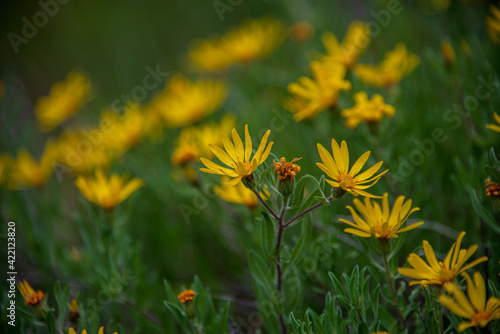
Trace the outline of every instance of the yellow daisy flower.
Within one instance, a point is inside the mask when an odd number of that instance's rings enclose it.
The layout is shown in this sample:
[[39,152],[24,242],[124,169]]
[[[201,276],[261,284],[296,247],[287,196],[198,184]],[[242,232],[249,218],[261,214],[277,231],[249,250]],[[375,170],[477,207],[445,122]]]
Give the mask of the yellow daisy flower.
[[[254,192],[249,189],[241,182],[235,185],[227,185],[228,178],[222,177],[220,186],[216,186],[213,188],[216,195],[220,198],[227,202],[235,204],[239,204],[244,205],[252,209],[256,208],[258,205],[258,199]],[[270,193],[266,191],[263,194],[261,191],[261,195],[264,200],[266,200]]]
[[497,113],[493,113],[494,118],[498,125],[496,124],[487,124],[486,127],[491,130],[498,132],[500,132],[500,117]]
[[490,38],[494,43],[499,44],[500,44],[500,8],[497,7],[491,4],[489,8],[491,16],[487,16],[485,20],[486,28],[487,31]]
[[444,62],[446,66],[450,66],[454,64],[455,62],[455,53],[453,48],[451,44],[447,41],[443,40],[441,43],[441,52],[443,59]]
[[27,281],[24,278],[22,283],[21,281],[18,285],[19,290],[25,301],[25,305],[28,306],[34,307],[38,305],[44,301],[45,294],[44,296],[44,294],[41,290],[35,291]]
[[66,81],[54,84],[48,97],[43,97],[38,100],[35,111],[36,116],[41,126],[43,131],[49,131],[56,127],[75,114],[90,100],[91,82],[82,72],[74,70],[68,74]]
[[359,64],[354,68],[354,72],[360,80],[369,85],[377,87],[389,87],[400,82],[404,77],[411,73],[420,62],[418,56],[409,53],[404,44],[400,43],[396,45],[395,49],[386,53],[383,61],[378,65],[369,65]]
[[385,104],[383,97],[378,94],[373,95],[371,100],[368,99],[367,93],[363,91],[355,94],[354,97],[355,105],[350,108],[342,110],[341,114],[346,120],[346,126],[352,129],[356,128],[361,122],[373,123],[381,120],[386,115],[389,117],[393,117],[395,113],[395,109],[392,105]]
[[69,313],[68,315],[70,322],[75,323],[77,323],[80,317],[80,312],[79,307],[75,299],[72,299],[70,302]]
[[[368,193],[364,190],[375,184],[388,170],[383,171],[377,175],[373,176],[379,169],[383,162],[379,162],[364,172],[358,174],[368,159],[371,152],[367,151],[356,161],[349,171],[349,154],[346,142],[342,140],[340,148],[335,139],[332,139],[332,147],[333,157],[319,142],[317,146],[322,163],[315,164],[333,180],[326,180],[332,187],[339,188],[350,193],[355,196],[360,195],[373,198],[382,198],[379,196],[375,196]],[[373,182],[367,185],[368,182]]]
[[336,105],[341,90],[346,91],[351,89],[351,85],[349,81],[345,79],[346,69],[342,64],[334,62],[318,61],[313,61],[310,65],[313,79],[306,77],[300,77],[296,83],[292,83],[288,85],[287,89],[293,96],[286,101],[286,106],[289,111],[294,114],[294,120],[298,122],[304,119],[311,119],[315,117],[322,111]]
[[273,145],[273,141],[269,143],[266,148],[267,141],[271,130],[267,130],[263,137],[257,150],[251,160],[252,150],[252,143],[248,128],[248,124],[245,127],[245,146],[235,129],[232,130],[233,145],[227,136],[222,136],[222,140],[225,150],[223,150],[219,147],[214,145],[210,145],[210,149],[218,159],[231,168],[224,168],[205,158],[201,158],[201,162],[208,168],[201,168],[200,170],[207,173],[220,175],[224,175],[234,178],[227,183],[234,186],[243,178],[250,183],[254,181],[253,173],[257,168],[261,164],[267,159]]
[[79,175],[75,182],[76,185],[84,197],[91,202],[98,205],[107,210],[110,210],[122,202],[138,189],[144,186],[144,182],[138,178],[134,178],[129,181],[124,177],[117,174],[113,174],[108,178],[103,171],[100,169],[95,172],[95,177]]
[[339,219],[339,221],[348,224],[354,228],[346,228],[344,232],[353,234],[362,237],[369,237],[373,236],[379,239],[384,239],[397,238],[399,233],[407,232],[420,226],[425,222],[418,222],[406,227],[401,228],[412,212],[419,211],[419,207],[411,208],[412,200],[405,201],[405,196],[399,196],[393,205],[392,210],[389,209],[388,196],[388,192],[383,195],[382,207],[376,202],[365,197],[364,203],[355,198],[353,203],[363,217],[362,219],[351,206],[347,206],[354,220],[354,223],[345,219]]
[[410,285],[418,284],[423,285],[443,285],[454,280],[458,275],[467,270],[482,262],[487,261],[488,257],[484,256],[466,265],[465,263],[474,253],[478,248],[477,244],[472,246],[467,250],[460,248],[463,237],[467,233],[461,232],[456,241],[452,246],[443,262],[437,260],[432,247],[425,239],[423,242],[423,248],[428,264],[420,257],[416,254],[410,254],[407,261],[413,268],[398,268],[399,273],[410,278],[415,279],[415,281],[410,281]]
[[[69,329],[69,334],[79,334],[72,328]],[[100,327],[98,333],[99,334],[104,334],[104,327]],[[80,334],[87,334],[87,330],[85,329],[83,329]],[[117,334],[117,332],[115,332],[112,334]]]
[[359,21],[354,21],[349,26],[342,43],[340,43],[333,33],[329,32],[325,33],[322,37],[323,44],[327,52],[327,56],[333,60],[342,64],[348,68],[352,68],[354,65],[364,52],[368,46],[370,41],[370,34],[368,26],[364,23]]
[[472,279],[465,271],[462,275],[466,278],[468,299],[459,286],[455,282],[446,284],[445,287],[447,291],[452,296],[444,295],[439,296],[438,300],[442,304],[450,311],[468,320],[460,323],[458,327],[458,332],[461,332],[468,328],[476,326],[484,327],[490,322],[500,318],[500,299],[491,296],[486,302],[486,287],[483,278],[479,272],[475,272]]

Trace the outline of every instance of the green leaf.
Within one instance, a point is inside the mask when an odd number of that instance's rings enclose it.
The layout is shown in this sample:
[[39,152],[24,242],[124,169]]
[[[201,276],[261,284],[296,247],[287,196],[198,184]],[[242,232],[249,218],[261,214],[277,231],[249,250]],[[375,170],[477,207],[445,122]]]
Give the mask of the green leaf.
[[249,264],[250,269],[253,277],[257,282],[265,291],[265,292],[269,293],[273,290],[273,286],[272,282],[274,275],[274,270],[270,270],[269,265],[267,265],[265,261],[254,251],[250,251],[248,256]]
[[301,257],[306,246],[308,244],[312,234],[312,222],[307,220],[302,223],[301,235],[299,240],[296,246],[293,251],[289,261],[283,266],[284,277],[292,270]]
[[336,294],[345,298],[346,298],[346,295],[343,287],[341,283],[335,275],[331,272],[329,272],[330,281],[333,289],[332,289]]
[[495,232],[500,234],[500,227],[497,221],[495,220],[493,216],[479,201],[475,190],[472,190],[471,197],[472,202],[474,209],[476,212],[491,229]]
[[275,231],[273,222],[267,212],[261,211],[263,218],[261,221],[260,226],[261,244],[262,248],[266,256],[269,260],[272,259],[274,246],[274,237]]
[[500,183],[500,170],[499,170],[496,168],[489,166],[485,166],[484,168],[486,172],[491,178],[495,183]]

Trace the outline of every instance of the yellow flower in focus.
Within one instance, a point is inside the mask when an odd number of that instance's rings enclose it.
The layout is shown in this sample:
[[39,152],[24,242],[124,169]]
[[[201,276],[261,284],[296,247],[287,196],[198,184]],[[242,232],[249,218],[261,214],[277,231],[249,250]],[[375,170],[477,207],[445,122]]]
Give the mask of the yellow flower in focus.
[[223,163],[231,168],[222,167],[211,161],[202,157],[201,162],[208,168],[201,168],[200,170],[206,173],[221,175],[225,175],[234,178],[227,184],[236,185],[243,177],[247,183],[254,181],[253,173],[257,168],[261,164],[267,159],[273,145],[273,141],[269,143],[266,148],[267,141],[271,130],[267,130],[263,137],[257,150],[251,160],[252,150],[252,141],[248,129],[248,124],[245,127],[245,146],[235,129],[232,130],[232,134],[233,144],[227,136],[223,135],[222,140],[225,151],[219,147],[214,145],[209,146],[214,155]]
[[360,80],[367,84],[377,87],[389,87],[400,82],[404,77],[411,73],[420,62],[418,56],[409,53],[404,44],[400,43],[396,45],[395,49],[386,53],[383,61],[378,65],[370,65],[360,64],[355,66],[354,72]]
[[392,210],[390,210],[388,200],[388,193],[385,193],[382,201],[382,207],[376,202],[365,197],[364,203],[355,198],[353,203],[363,218],[362,219],[350,205],[345,207],[349,209],[354,220],[354,223],[345,219],[339,219],[339,221],[347,224],[354,228],[344,228],[344,232],[367,238],[373,236],[380,240],[383,239],[387,240],[393,238],[398,238],[398,234],[412,230],[422,225],[425,222],[418,222],[406,227],[401,228],[412,212],[419,211],[419,207],[411,208],[412,200],[405,201],[405,196],[399,196],[393,205]]
[[154,111],[163,117],[165,125],[170,128],[187,126],[197,122],[216,111],[221,105],[228,93],[226,86],[221,80],[199,80],[192,82],[180,74],[177,74],[172,77],[164,91],[153,100],[149,106]]
[[[258,199],[252,190],[249,189],[241,182],[235,185],[228,185],[227,182],[229,179],[225,177],[221,177],[221,186],[215,186],[213,189],[215,194],[220,198],[229,203],[245,205],[251,209],[257,208],[258,204]],[[260,193],[265,201],[270,192]]]
[[205,71],[221,71],[232,65],[245,64],[267,56],[282,43],[285,36],[284,28],[280,21],[269,18],[247,20],[240,26],[230,31],[223,36],[197,42],[194,44],[189,53],[190,60],[196,68]]
[[44,131],[49,131],[56,127],[75,114],[90,100],[91,82],[82,72],[74,70],[68,74],[66,81],[56,83],[52,87],[49,96],[40,98],[37,103],[35,111],[36,116]]
[[182,302],[180,303],[184,303],[189,302],[194,300],[194,296],[196,295],[195,291],[194,291],[190,289],[187,289],[183,291],[176,297]]
[[366,92],[359,92],[354,95],[355,106],[342,110],[341,114],[346,120],[346,126],[352,129],[356,128],[361,122],[371,123],[380,121],[385,114],[389,117],[393,117],[395,113],[395,109],[393,106],[385,104],[383,97],[378,94],[373,95],[372,99],[370,101]]
[[1,185],[6,181],[9,169],[13,159],[12,158],[9,154],[5,153],[0,153],[0,185]]
[[479,272],[475,272],[472,279],[465,271],[462,275],[466,278],[467,286],[467,298],[459,286],[455,282],[446,284],[445,287],[450,296],[442,294],[438,297],[439,302],[445,306],[449,311],[469,320],[460,323],[458,327],[458,332],[461,332],[470,327],[479,326],[483,328],[490,322],[500,318],[500,299],[491,296],[486,302],[486,287],[483,278]]
[[84,197],[89,201],[100,206],[106,210],[110,210],[122,202],[138,189],[144,186],[144,182],[138,178],[134,178],[128,181],[126,177],[117,174],[113,174],[108,178],[103,171],[100,169],[95,172],[95,177],[79,175],[75,182],[76,185]]
[[364,52],[368,46],[370,41],[370,34],[368,26],[364,22],[354,21],[349,26],[346,34],[341,44],[339,42],[333,33],[329,32],[323,34],[322,38],[323,44],[327,52],[327,57],[331,58],[334,61],[342,64],[349,69],[352,68]]
[[441,51],[443,59],[444,62],[446,66],[450,66],[454,64],[455,62],[455,53],[453,48],[451,44],[447,41],[443,40],[441,43]]
[[486,126],[487,128],[496,132],[500,132],[500,117],[497,113],[493,113],[494,118],[498,125],[496,124],[487,124]]
[[38,305],[43,302],[44,298],[44,294],[41,290],[35,291],[28,282],[24,279],[23,278],[23,282],[18,283],[18,286],[19,290],[25,301],[25,305],[27,306],[34,307]]
[[[333,156],[318,142],[317,146],[322,163],[315,164],[333,180],[326,180],[332,187],[339,188],[350,193],[355,196],[361,195],[366,197],[377,198],[382,198],[379,196],[375,196],[368,193],[364,190],[375,184],[388,170],[388,169],[374,176],[381,166],[383,162],[382,160],[362,173],[358,174],[370,156],[370,151],[365,152],[353,165],[349,171],[349,154],[346,142],[342,140],[340,148],[335,138],[331,141]],[[371,184],[365,184],[371,182]]]
[[443,262],[437,260],[433,249],[425,239],[423,242],[423,248],[428,264],[424,261],[416,254],[410,254],[407,261],[413,268],[398,268],[399,273],[410,278],[417,279],[414,281],[410,281],[410,285],[418,284],[423,285],[443,285],[454,280],[458,275],[465,271],[482,262],[487,261],[487,257],[484,256],[466,265],[464,264],[473,254],[479,246],[475,245],[471,246],[468,250],[460,249],[461,243],[466,232],[461,232],[456,241],[452,246]]
[[332,107],[336,105],[341,90],[347,91],[351,89],[351,85],[349,81],[345,79],[346,69],[342,64],[328,61],[313,61],[310,66],[314,80],[307,77],[300,77],[297,82],[289,84],[287,88],[288,92],[294,95],[287,101],[286,106],[289,111],[294,114],[294,120],[298,122],[304,119],[311,119],[324,110]]
[[[69,329],[69,334],[79,334],[72,328]],[[98,333],[99,334],[104,334],[104,327],[100,327]],[[83,329],[80,334],[87,334],[87,330]],[[115,334],[117,334],[117,332],[112,333]]]
[[490,38],[494,43],[499,44],[500,44],[500,8],[497,7],[493,5],[490,5],[489,9],[490,11],[490,15],[492,16],[487,16],[485,20],[486,28],[487,31]]
[[58,152],[57,145],[54,141],[49,140],[46,144],[42,155],[39,162],[35,161],[31,155],[24,149],[19,150],[17,157],[14,160],[10,169],[9,189],[18,190],[29,188],[34,188],[43,186],[47,181],[52,173]]

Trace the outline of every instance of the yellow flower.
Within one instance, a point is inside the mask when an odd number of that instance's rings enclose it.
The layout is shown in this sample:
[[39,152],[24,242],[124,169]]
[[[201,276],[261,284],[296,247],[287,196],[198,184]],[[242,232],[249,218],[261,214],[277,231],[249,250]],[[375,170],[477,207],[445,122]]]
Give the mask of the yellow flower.
[[395,109],[393,106],[385,104],[383,97],[378,94],[373,95],[371,100],[368,99],[367,93],[363,91],[364,92],[359,92],[354,95],[355,106],[342,110],[341,114],[346,120],[346,126],[352,129],[356,128],[360,122],[378,122],[383,118],[384,114],[391,118],[395,113]]
[[84,74],[79,71],[74,70],[68,74],[66,81],[57,83],[52,86],[49,96],[40,98],[37,103],[35,112],[43,131],[50,131],[78,112],[89,100],[91,88],[91,82]]
[[[358,174],[368,159],[371,152],[367,150],[361,157],[360,156],[349,171],[349,154],[346,142],[342,140],[340,148],[335,139],[332,139],[332,147],[333,157],[319,142],[317,146],[322,163],[315,164],[333,180],[326,180],[332,187],[339,188],[350,193],[355,196],[360,195],[373,198],[380,198],[380,196],[375,196],[363,191],[375,184],[388,170],[383,171],[377,175],[373,176],[379,169],[383,162],[379,162],[367,170],[362,173]],[[373,182],[367,185],[368,182]]]
[[78,176],[75,183],[84,197],[91,202],[98,205],[107,210],[112,209],[130,196],[134,192],[138,189],[144,186],[144,182],[138,178],[134,178],[127,182],[127,178],[113,173],[108,179],[103,171],[100,169],[95,172],[95,177],[91,177],[82,175]]
[[10,169],[10,179],[9,188],[16,190],[43,186],[46,183],[50,176],[54,167],[55,162],[57,158],[57,146],[55,142],[50,139],[46,144],[42,155],[39,162],[35,161],[31,155],[24,149],[19,150],[17,157],[14,161]]
[[201,162],[208,168],[201,168],[200,170],[206,173],[221,175],[225,175],[234,178],[227,183],[234,186],[243,178],[249,182],[253,181],[253,173],[257,168],[261,164],[267,159],[273,145],[273,141],[269,143],[266,148],[267,141],[271,130],[267,130],[263,137],[257,150],[251,160],[252,150],[252,143],[248,128],[248,124],[245,127],[245,146],[235,129],[232,130],[233,145],[227,136],[223,135],[222,140],[225,150],[223,150],[219,147],[214,145],[210,145],[210,149],[218,159],[231,168],[224,168],[205,158],[201,158]]
[[74,323],[78,322],[78,321],[80,317],[80,313],[78,305],[75,299],[73,299],[70,301],[69,320]]
[[[69,334],[79,334],[72,328],[69,329]],[[104,327],[100,327],[98,333],[99,334],[104,334]],[[81,334],[87,334],[87,330],[83,329],[81,332]],[[117,334],[117,332],[114,332],[114,334]]]
[[485,195],[488,197],[500,197],[500,185],[499,183],[491,182],[491,180],[490,179],[486,179],[486,186]]
[[0,153],[0,185],[1,185],[6,181],[8,173],[9,168],[12,162],[12,158],[9,154],[5,153]]
[[[249,189],[241,182],[235,185],[228,185],[227,183],[228,179],[222,176],[221,181],[221,186],[216,186],[213,188],[216,195],[225,201],[229,202],[229,203],[245,205],[252,209],[258,207],[258,199],[252,190]],[[268,197],[270,192],[260,193],[264,200]]]
[[399,233],[407,232],[420,226],[425,222],[418,222],[406,227],[401,228],[412,212],[419,211],[419,207],[411,208],[412,200],[405,201],[405,196],[399,196],[393,205],[392,210],[389,209],[388,196],[388,192],[383,195],[382,207],[376,202],[366,198],[364,205],[358,199],[354,199],[353,204],[361,214],[363,218],[360,217],[351,206],[347,206],[354,220],[354,223],[345,219],[338,219],[354,228],[346,228],[344,232],[353,234],[362,237],[369,237],[373,236],[379,239],[384,239],[397,238]]
[[187,289],[183,291],[176,297],[183,303],[193,301],[195,295],[196,295],[195,291],[194,291],[190,289]]
[[486,127],[491,130],[498,132],[500,132],[500,116],[496,113],[493,114],[495,121],[499,124],[487,124]]
[[489,322],[500,318],[500,299],[491,296],[486,302],[486,287],[483,278],[479,272],[475,272],[472,279],[465,271],[462,275],[466,278],[467,286],[467,291],[468,299],[456,283],[449,283],[445,285],[447,292],[451,294],[453,298],[447,295],[443,295],[439,296],[439,302],[443,304],[448,310],[468,320],[460,323],[458,327],[458,332],[461,332],[470,327],[476,326],[485,327]]
[[167,127],[181,127],[189,125],[199,121],[217,110],[225,99],[228,93],[226,87],[222,81],[218,80],[199,80],[192,82],[180,74],[177,74],[172,77],[164,91],[153,100],[149,107],[162,116]]
[[346,68],[342,64],[329,61],[313,61],[310,65],[314,80],[307,77],[300,77],[297,83],[292,83],[288,85],[287,89],[293,96],[287,101],[286,106],[289,111],[294,114],[294,120],[298,122],[304,119],[309,119],[313,118],[322,111],[336,105],[341,90],[345,91],[351,89],[351,85],[349,81],[345,80]]
[[405,45],[401,43],[396,45],[395,49],[386,53],[383,61],[378,65],[369,65],[359,64],[354,68],[354,72],[360,80],[367,84],[377,87],[389,87],[401,81],[406,76],[411,73],[420,62],[418,56],[408,53]]
[[300,166],[299,166],[293,163],[303,158],[293,158],[291,162],[286,162],[286,160],[283,156],[279,161],[274,161],[272,162],[274,163],[270,165],[275,167],[274,171],[278,174],[279,174],[279,181],[286,180],[284,179],[294,180],[294,178],[299,171],[300,173]]
[[450,66],[455,63],[455,53],[453,48],[451,44],[447,41],[443,40],[441,43],[441,51],[443,59],[445,65]]
[[500,8],[493,6],[495,5],[490,5],[490,8],[489,6],[491,16],[487,16],[485,20],[486,28],[487,31],[490,38],[494,43],[499,44],[500,44]]
[[269,55],[283,41],[285,34],[284,29],[280,21],[269,18],[247,20],[240,26],[230,31],[222,37],[218,37],[198,42],[194,44],[189,53],[190,60],[196,68],[206,71],[221,71],[232,65],[244,64],[249,63]]
[[23,281],[18,284],[19,291],[20,291],[25,301],[25,305],[28,306],[34,307],[38,305],[43,302],[44,298],[44,294],[41,290],[35,291],[25,279],[23,279]]
[[370,41],[370,34],[368,26],[364,22],[354,21],[349,26],[341,45],[333,33],[329,32],[325,33],[322,37],[323,43],[327,52],[327,56],[333,60],[342,64],[351,69],[367,48]]
[[398,272],[403,275],[417,280],[409,282],[410,285],[418,284],[423,285],[443,285],[454,280],[459,274],[469,269],[478,264],[487,260],[486,255],[466,265],[464,264],[473,254],[479,246],[475,245],[471,246],[468,250],[460,249],[461,243],[466,232],[461,232],[457,240],[452,246],[443,262],[437,260],[433,249],[425,239],[423,242],[423,248],[428,264],[424,261],[416,254],[410,254],[407,261],[413,268],[398,268]]

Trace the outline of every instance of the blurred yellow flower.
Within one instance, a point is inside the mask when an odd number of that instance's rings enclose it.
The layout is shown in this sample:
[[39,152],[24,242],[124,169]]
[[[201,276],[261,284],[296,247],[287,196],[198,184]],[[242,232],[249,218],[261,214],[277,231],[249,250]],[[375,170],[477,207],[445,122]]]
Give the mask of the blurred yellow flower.
[[443,40],[441,43],[441,52],[443,59],[444,62],[446,66],[450,66],[454,64],[455,62],[455,53],[453,48],[451,44],[447,41]]
[[0,151],[0,185],[1,185],[6,181],[9,169],[13,159],[12,158],[8,153],[1,153]]
[[486,29],[490,38],[494,43],[499,44],[500,44],[500,8],[497,7],[491,4],[489,8],[491,16],[487,16],[485,19]]
[[353,227],[344,229],[344,232],[353,234],[362,237],[369,237],[373,236],[379,239],[384,239],[397,238],[399,233],[407,232],[420,226],[425,222],[418,222],[406,227],[401,228],[412,212],[419,211],[419,207],[411,208],[412,200],[405,201],[405,196],[399,196],[393,205],[392,210],[389,209],[388,197],[388,193],[385,193],[382,201],[382,207],[376,202],[365,197],[364,204],[356,198],[353,203],[363,218],[361,218],[351,206],[347,206],[354,220],[354,223],[345,219],[338,220]]
[[287,89],[293,96],[288,99],[286,106],[289,111],[294,114],[294,120],[298,122],[304,119],[309,119],[313,118],[322,111],[336,105],[341,90],[347,91],[351,89],[351,83],[345,79],[346,69],[342,64],[333,62],[321,61],[313,61],[310,65],[314,80],[307,77],[300,77],[296,83],[292,83],[288,85]]
[[356,128],[361,122],[371,123],[380,121],[385,114],[389,117],[393,117],[395,113],[395,109],[393,106],[385,104],[383,97],[378,94],[373,95],[371,100],[368,99],[367,93],[363,91],[355,94],[354,97],[355,105],[350,108],[342,110],[341,114],[346,120],[346,126],[352,129]]
[[314,34],[314,28],[311,23],[310,23],[306,21],[302,21],[295,24],[289,28],[288,33],[290,37],[291,40],[295,42],[299,42],[307,40],[311,38]]
[[195,291],[194,291],[190,289],[185,289],[187,290],[183,290],[177,297],[181,302],[182,303],[193,301],[195,295],[196,295]]
[[210,79],[191,81],[180,74],[176,74],[171,78],[164,91],[153,100],[148,107],[162,116],[167,127],[181,127],[193,124],[216,111],[221,105],[227,96],[228,92],[226,86],[222,81]]
[[468,250],[460,249],[461,243],[466,232],[461,232],[456,241],[451,248],[443,262],[437,260],[432,247],[425,239],[423,242],[423,248],[428,264],[420,257],[416,254],[410,254],[407,261],[413,268],[398,268],[399,273],[410,278],[417,279],[414,281],[410,281],[410,285],[418,284],[423,285],[443,285],[454,280],[459,274],[482,262],[487,261],[487,257],[484,256],[466,265],[464,264],[473,254],[479,246],[475,245],[471,246]]
[[[235,185],[231,185],[227,184],[228,178],[222,177],[220,186],[215,186],[213,189],[215,194],[222,199],[230,203],[237,204],[245,205],[252,209],[258,207],[258,199],[252,190],[249,189],[241,182]],[[264,193],[266,194],[260,193],[264,200],[269,196],[268,192]]]
[[[79,334],[72,328],[69,329],[69,334]],[[99,334],[104,334],[104,327],[100,327],[98,333]],[[87,334],[87,330],[85,329],[83,329],[80,334]],[[117,334],[117,332],[115,332],[112,334]]]
[[138,189],[144,186],[144,182],[138,178],[134,178],[128,181],[127,182],[127,177],[116,174],[113,174],[108,178],[102,170],[97,169],[94,177],[79,175],[75,182],[76,185],[84,197],[89,201],[100,206],[106,210],[110,210],[122,202]]
[[500,117],[497,113],[493,113],[493,114],[495,121],[499,124],[487,124],[486,127],[491,130],[498,132],[500,132]]
[[232,65],[244,64],[249,63],[269,55],[277,47],[281,44],[286,34],[283,26],[280,21],[269,18],[246,20],[241,26],[230,31],[223,36],[200,41],[194,43],[189,53],[190,60],[197,69],[207,71],[221,71]]
[[370,42],[370,32],[367,24],[359,21],[354,21],[349,26],[341,45],[333,33],[329,32],[324,33],[322,37],[323,44],[327,52],[327,57],[331,58],[333,61],[341,63],[349,69],[352,68],[367,48]]
[[360,80],[367,84],[377,87],[389,87],[400,82],[404,77],[411,73],[420,62],[418,56],[409,53],[404,44],[400,43],[396,45],[395,49],[386,53],[383,61],[378,65],[371,65],[359,64],[354,67],[354,72]]
[[47,181],[52,173],[58,155],[57,145],[53,140],[49,140],[46,144],[42,155],[39,162],[35,161],[31,155],[24,149],[20,149],[17,156],[13,162],[10,171],[9,188],[16,190],[18,190],[43,186]]
[[500,318],[500,299],[491,296],[486,302],[486,287],[483,278],[479,272],[475,272],[472,279],[465,271],[462,275],[466,278],[468,299],[456,282],[445,284],[446,291],[453,296],[441,294],[438,299],[440,303],[444,305],[449,311],[469,320],[460,323],[458,327],[458,332],[461,332],[468,328],[476,326],[484,327],[490,322]]
[[69,317],[70,322],[74,323],[78,322],[78,321],[80,317],[80,311],[77,303],[75,299],[72,299],[70,302],[69,313],[68,317]]
[[253,173],[257,168],[261,164],[267,159],[273,145],[273,141],[269,143],[266,148],[267,141],[271,130],[267,130],[263,137],[257,150],[251,160],[252,150],[252,141],[248,129],[248,124],[245,127],[245,146],[235,129],[232,130],[233,145],[227,136],[223,135],[222,140],[225,150],[223,150],[219,147],[211,144],[209,147],[213,153],[219,160],[231,168],[224,168],[209,160],[202,157],[201,162],[208,168],[201,168],[200,170],[206,173],[221,175],[225,175],[234,178],[227,183],[234,186],[243,178],[250,183],[254,181]]
[[[388,170],[383,171],[377,175],[373,176],[379,169],[383,162],[381,161],[362,173],[358,174],[368,159],[371,152],[367,150],[361,157],[360,156],[349,171],[349,154],[346,142],[342,140],[340,148],[335,138],[331,141],[333,156],[318,142],[317,146],[322,163],[315,164],[333,180],[326,180],[332,187],[339,188],[350,193],[355,196],[361,195],[366,197],[377,198],[382,198],[379,196],[375,196],[368,193],[364,190],[375,184]],[[368,182],[373,182],[367,185]]]
[[66,81],[56,83],[52,87],[49,96],[40,98],[37,103],[35,113],[41,126],[43,131],[49,131],[56,127],[75,114],[88,102],[90,98],[91,84],[90,80],[80,71],[74,70],[68,74]]
[[490,179],[486,179],[486,185],[485,196],[488,197],[500,197],[500,185],[499,183],[491,182],[491,180]]
[[28,282],[24,279],[23,278],[23,282],[18,283],[18,286],[19,290],[25,301],[25,305],[28,306],[34,307],[38,305],[43,302],[44,298],[44,294],[41,290],[35,291]]

